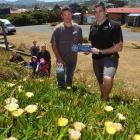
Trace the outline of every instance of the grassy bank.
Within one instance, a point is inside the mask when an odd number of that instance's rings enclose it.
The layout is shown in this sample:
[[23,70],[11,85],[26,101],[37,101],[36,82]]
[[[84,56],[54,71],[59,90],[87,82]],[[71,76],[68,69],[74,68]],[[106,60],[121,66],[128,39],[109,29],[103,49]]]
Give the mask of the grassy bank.
[[[91,140],[95,139],[100,140],[131,140],[135,134],[139,134],[140,130],[140,118],[139,116],[140,112],[139,108],[140,104],[138,97],[136,98],[132,97],[128,97],[129,92],[124,88],[122,83],[118,81],[115,85],[112,93],[111,94],[111,100],[106,103],[100,101],[100,96],[96,81],[91,85],[86,85],[85,83],[74,80],[74,84],[77,86],[77,90],[74,93],[72,89],[63,90],[59,90],[57,87],[56,81],[53,77],[49,79],[31,79],[29,78],[21,80],[11,80],[7,82],[3,81],[0,82],[0,138],[1,140],[7,137],[13,136],[20,140],[56,140],[69,140],[69,134],[68,132],[70,128],[74,128],[73,123],[76,122],[80,122],[84,124],[85,128],[81,132],[81,139],[86,140]],[[15,113],[20,116],[15,116],[12,111],[8,111],[5,100],[8,98],[15,98],[19,101],[17,103],[20,109],[24,109],[22,114]],[[114,126],[110,127],[108,131],[105,126],[105,122],[110,121],[121,124],[121,127],[119,131],[114,130]],[[27,105],[34,105],[38,108],[34,112],[30,113],[25,109]],[[58,126],[58,122],[59,118],[64,118],[68,119],[68,123],[61,122],[65,126]],[[106,105],[113,106],[113,111],[105,110]],[[121,120],[118,115],[118,113],[124,114],[125,120]],[[33,92],[33,97],[27,97],[27,92]]]
[[[80,136],[82,140],[129,140],[133,139],[135,135],[140,133],[140,118],[139,116],[140,112],[139,108],[140,104],[139,99],[139,92],[136,92],[129,84],[122,80],[117,78],[115,81],[113,89],[110,96],[111,97],[110,101],[106,103],[100,101],[100,94],[97,83],[93,74],[91,75],[93,69],[85,69],[85,65],[82,63],[78,64],[75,75],[74,81],[74,85],[78,88],[74,91],[72,89],[62,90],[57,89],[57,83],[55,77],[55,66],[53,65],[52,75],[50,79],[45,78],[43,79],[37,78],[31,79],[31,72],[22,66],[7,62],[9,58],[10,53],[3,50],[2,49],[0,57],[2,61],[0,63],[1,69],[0,76],[1,74],[0,87],[0,139],[2,140],[6,138],[11,136],[15,137],[20,140],[67,140],[74,135],[75,136],[76,134]],[[72,128],[79,129],[79,124],[77,127],[73,125],[76,121],[84,124],[84,129],[80,132],[73,130],[68,130]],[[15,105],[12,100],[12,108],[6,100],[8,98],[14,98],[18,100]],[[105,110],[105,106],[111,106],[114,110]],[[26,109],[27,105],[35,105],[28,110]],[[118,113],[121,113],[125,119],[121,120]],[[105,124],[109,121],[111,121],[111,125],[107,127]],[[114,124],[114,122],[119,124],[119,131]],[[66,121],[62,121],[58,123],[59,118],[68,120]],[[32,98],[31,96],[27,96],[27,92],[31,92]],[[17,108],[20,108],[20,112],[18,112]],[[82,61],[80,59],[78,61]],[[16,113],[15,111],[16,106]]]
[[[139,50],[133,48],[130,42],[125,42],[125,46],[121,55],[120,63],[114,82],[114,86],[110,95],[111,98],[109,102],[100,102],[100,94],[97,82],[93,73],[91,57],[90,55],[79,54],[77,66],[74,77],[74,84],[76,87],[76,91],[69,88],[66,90],[61,90],[57,88],[57,84],[55,76],[55,59],[49,43],[50,36],[45,34],[29,33],[28,35],[25,33],[17,33],[17,35],[8,37],[9,40],[19,46],[23,43],[30,48],[32,39],[39,40],[38,44],[42,44],[43,42],[47,42],[48,48],[52,56],[52,73],[50,79],[44,78],[43,79],[37,78],[31,78],[31,71],[22,66],[7,62],[9,61],[10,53],[3,50],[0,50],[0,101],[0,140],[13,136],[20,140],[68,140],[73,136],[81,137],[82,140],[132,140],[136,134],[140,134],[140,116],[139,118],[140,111],[139,107],[140,107],[139,93],[140,89],[140,80],[139,76],[140,72],[139,54]],[[75,126],[74,122],[81,122],[77,126]],[[6,100],[7,98],[11,98],[10,103]],[[33,105],[31,108],[27,107],[29,105]],[[26,61],[30,59],[25,57]],[[77,132],[82,128],[81,132]],[[68,130],[73,129],[75,130]]]

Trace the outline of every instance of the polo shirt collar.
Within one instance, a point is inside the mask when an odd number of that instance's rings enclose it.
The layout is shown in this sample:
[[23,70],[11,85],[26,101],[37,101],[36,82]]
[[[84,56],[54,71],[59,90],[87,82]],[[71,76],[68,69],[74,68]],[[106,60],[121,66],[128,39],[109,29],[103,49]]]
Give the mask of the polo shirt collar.
[[107,25],[108,25],[109,21],[107,18],[101,25],[97,25],[100,27],[103,27]]

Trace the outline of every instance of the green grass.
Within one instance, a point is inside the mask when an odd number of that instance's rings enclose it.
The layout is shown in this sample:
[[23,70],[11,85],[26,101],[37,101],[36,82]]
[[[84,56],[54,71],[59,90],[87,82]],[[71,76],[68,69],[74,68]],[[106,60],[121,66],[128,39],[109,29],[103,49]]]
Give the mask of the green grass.
[[[10,81],[16,85],[13,87],[8,87],[6,81],[1,81],[0,86],[0,139],[11,136],[11,135],[16,137],[22,140],[57,140],[59,136],[62,132],[62,129],[66,129],[62,139],[68,140],[68,134],[67,129],[72,128],[72,124],[77,121],[84,123],[86,127],[82,132],[82,140],[91,140],[95,139],[100,140],[130,140],[136,133],[140,133],[140,116],[139,118],[140,110],[140,101],[133,101],[133,99],[125,96],[125,93],[121,86],[114,89],[114,91],[122,92],[123,96],[112,95],[116,93],[112,93],[110,101],[106,103],[100,101],[99,92],[96,83],[90,89],[86,84],[82,83],[75,81],[78,89],[74,92],[70,90],[63,91],[58,89],[55,79],[51,78],[52,79],[46,79],[42,82],[40,82],[36,79],[29,79],[26,81],[19,80],[14,81]],[[24,113],[24,114],[17,118],[13,117],[10,112],[6,111],[4,108],[5,104],[4,100],[10,97],[14,97],[18,99],[20,108],[24,108],[30,104],[38,104],[38,109],[35,113],[31,114]],[[122,123],[124,129],[120,132],[118,132],[113,136],[107,134],[104,130],[104,121],[110,120],[116,122],[120,122],[117,116],[117,113],[122,113],[126,116],[126,120]],[[69,121],[67,126],[61,129],[57,124],[57,122],[60,117],[68,118]],[[105,111],[104,108],[106,105],[110,105],[115,109],[110,113]],[[30,99],[25,96],[25,93],[29,91],[34,92],[34,97],[30,98]],[[18,92],[18,88],[19,84],[23,86],[23,92]]]
[[[79,75],[80,79],[78,78],[74,78],[74,85],[78,88],[74,93],[73,90],[62,90],[58,89],[56,79],[54,75],[55,71],[53,71],[53,74],[50,79],[44,78],[42,82],[37,78],[31,79],[31,72],[27,70],[23,67],[12,63],[7,62],[10,54],[2,50],[0,57],[2,60],[0,63],[1,68],[0,93],[0,140],[3,140],[8,137],[13,136],[20,140],[69,140],[68,128],[73,128],[73,123],[78,121],[84,123],[86,127],[81,131],[81,140],[132,140],[135,134],[140,134],[140,103],[139,96],[132,96],[133,91],[131,91],[126,83],[120,80],[115,80],[114,87],[112,91],[110,96],[111,98],[109,102],[104,102],[100,101],[100,92],[96,80],[88,77],[90,79],[90,83],[86,78],[86,75]],[[19,100],[18,101],[19,107],[24,109],[27,105],[36,104],[38,107],[37,111],[32,114],[24,113],[18,117],[14,117],[10,112],[5,109],[5,99],[10,97],[13,97]],[[115,135],[109,135],[105,130],[104,124],[107,120],[121,123],[123,127],[123,130],[114,134]],[[58,124],[58,120],[60,117],[64,117],[68,119],[68,123],[67,126],[61,128]],[[111,106],[115,109],[111,112],[106,112],[103,108],[107,105]],[[118,119],[117,113],[122,113],[126,118],[125,122]],[[31,98],[27,98],[25,95],[26,92],[33,92],[34,96]],[[9,87],[7,83],[13,83],[16,85],[13,87]],[[20,93],[17,86],[23,86],[22,90]],[[27,77],[27,80],[22,80]],[[89,87],[89,82],[91,86]],[[78,73],[80,74],[80,70]]]
[[2,49],[0,49],[0,70],[1,68],[0,73],[0,80],[5,80],[16,79],[21,78],[30,73],[31,73],[30,71],[26,69],[22,66],[18,65],[14,63],[9,62],[10,56],[10,52],[8,52]]

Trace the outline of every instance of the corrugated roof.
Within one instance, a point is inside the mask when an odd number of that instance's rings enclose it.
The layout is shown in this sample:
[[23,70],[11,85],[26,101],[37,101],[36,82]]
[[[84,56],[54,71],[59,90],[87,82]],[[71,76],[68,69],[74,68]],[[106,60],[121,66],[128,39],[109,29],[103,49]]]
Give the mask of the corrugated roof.
[[107,13],[129,13],[127,14],[131,13],[135,13],[139,14],[140,12],[140,8],[108,8],[107,11]]
[[81,15],[81,13],[77,13],[79,12],[72,14],[74,15]]
[[19,9],[11,10],[11,14],[22,13],[29,11],[28,9],[24,9],[23,8]]
[[130,14],[127,16],[140,16],[140,14]]

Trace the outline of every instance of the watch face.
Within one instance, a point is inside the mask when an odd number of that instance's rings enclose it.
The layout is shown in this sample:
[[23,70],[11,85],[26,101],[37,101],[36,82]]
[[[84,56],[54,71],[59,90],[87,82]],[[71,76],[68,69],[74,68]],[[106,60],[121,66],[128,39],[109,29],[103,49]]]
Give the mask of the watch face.
[[99,51],[99,55],[102,55],[102,53],[103,52]]

